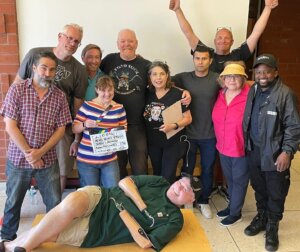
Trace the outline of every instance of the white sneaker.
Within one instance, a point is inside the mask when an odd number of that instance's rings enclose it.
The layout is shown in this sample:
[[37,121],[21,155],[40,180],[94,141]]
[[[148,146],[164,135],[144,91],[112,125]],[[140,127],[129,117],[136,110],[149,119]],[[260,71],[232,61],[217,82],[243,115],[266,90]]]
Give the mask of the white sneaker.
[[210,207],[209,204],[198,204],[198,207],[203,216],[207,219],[211,219],[212,217],[212,212]]

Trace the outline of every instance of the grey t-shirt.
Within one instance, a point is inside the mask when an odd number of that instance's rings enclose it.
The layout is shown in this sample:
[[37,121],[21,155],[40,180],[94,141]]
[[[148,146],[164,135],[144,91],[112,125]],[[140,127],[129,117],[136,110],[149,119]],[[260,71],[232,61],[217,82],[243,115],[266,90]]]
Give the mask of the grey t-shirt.
[[179,87],[187,90],[190,92],[192,99],[190,106],[190,110],[192,115],[192,123],[186,127],[186,133],[188,138],[200,140],[201,139],[209,139],[215,137],[212,119],[212,113],[213,107],[217,97],[220,87],[217,81],[219,75],[217,73],[209,71],[208,75],[204,77],[200,77],[196,76],[194,71],[192,72],[186,72],[180,73],[172,77],[172,81]]
[[[57,87],[61,89],[65,93],[70,109],[72,115],[74,116],[73,109],[73,98],[75,97],[79,99],[84,99],[86,90],[88,85],[88,77],[85,69],[83,65],[72,56],[69,61],[62,61],[58,59],[58,64],[56,72],[55,81]],[[46,51],[53,51],[53,47],[40,47],[38,48],[33,48],[27,53],[20,66],[18,74],[22,79],[26,79],[32,77],[32,67],[35,54]]]

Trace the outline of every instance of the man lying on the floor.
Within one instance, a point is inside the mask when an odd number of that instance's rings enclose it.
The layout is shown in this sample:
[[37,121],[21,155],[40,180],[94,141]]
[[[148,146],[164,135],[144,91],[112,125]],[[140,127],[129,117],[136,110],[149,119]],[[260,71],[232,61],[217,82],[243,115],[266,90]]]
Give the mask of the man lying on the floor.
[[45,217],[37,225],[26,232],[13,241],[7,242],[1,241],[0,252],[10,251],[21,252],[28,252],[45,242],[53,242],[87,248],[132,242],[135,241],[143,248],[148,248],[152,247],[156,250],[159,251],[171,240],[179,233],[183,225],[183,217],[179,207],[185,204],[191,204],[195,199],[195,192],[200,188],[195,178],[183,177],[171,185],[162,177],[145,175],[126,177],[119,182],[119,187],[107,189],[96,186],[88,186],[71,193],[58,205],[45,215]]

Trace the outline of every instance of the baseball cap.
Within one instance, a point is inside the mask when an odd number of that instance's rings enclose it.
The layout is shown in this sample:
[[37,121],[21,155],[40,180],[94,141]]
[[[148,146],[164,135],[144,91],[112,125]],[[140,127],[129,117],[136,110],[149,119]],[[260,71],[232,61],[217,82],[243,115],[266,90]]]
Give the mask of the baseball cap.
[[273,55],[271,54],[262,54],[258,56],[255,60],[253,66],[253,68],[255,68],[260,64],[264,64],[272,68],[278,69],[276,68],[278,68],[277,61]]
[[202,188],[200,179],[198,177],[190,175],[190,174],[183,172],[181,172],[181,177],[186,177],[190,178],[190,180],[191,186],[195,195],[195,200],[197,200],[199,198],[200,194]]

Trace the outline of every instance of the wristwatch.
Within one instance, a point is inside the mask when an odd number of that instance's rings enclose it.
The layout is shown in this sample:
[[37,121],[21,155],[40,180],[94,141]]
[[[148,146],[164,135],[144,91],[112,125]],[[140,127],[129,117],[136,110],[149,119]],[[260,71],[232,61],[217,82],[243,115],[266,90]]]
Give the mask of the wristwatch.
[[175,129],[176,131],[179,127],[178,123],[174,123],[175,125]]

